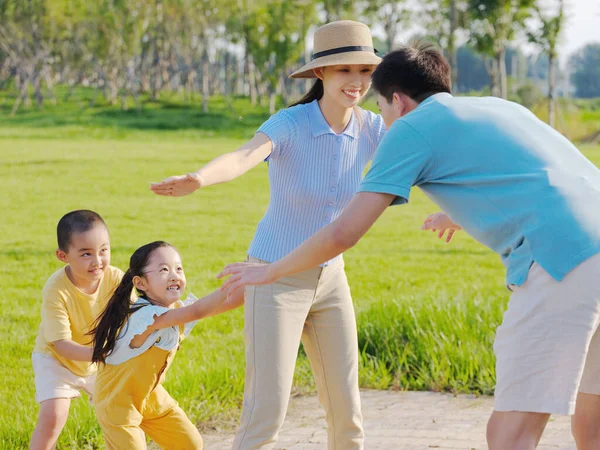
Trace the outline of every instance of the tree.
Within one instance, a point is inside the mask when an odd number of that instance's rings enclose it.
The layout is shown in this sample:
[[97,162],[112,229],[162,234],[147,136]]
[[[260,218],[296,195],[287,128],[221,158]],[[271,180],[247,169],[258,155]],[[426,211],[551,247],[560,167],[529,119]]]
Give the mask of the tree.
[[575,97],[588,98],[600,97],[600,43],[593,43],[587,45],[572,55],[570,59],[570,65],[572,69],[572,73],[571,80],[575,87]]
[[403,1],[376,0],[372,0],[367,3],[363,13],[366,17],[368,23],[372,26],[377,24],[382,25],[385,33],[387,51],[394,49],[396,42],[396,37],[398,33],[398,28],[409,23],[411,16],[410,12]]
[[557,45],[563,27],[565,22],[564,5],[564,0],[558,0],[558,9],[555,15],[547,15],[538,4],[534,6],[535,16],[541,26],[537,29],[528,31],[528,35],[529,41],[538,45],[544,53],[548,54],[548,122],[550,126],[555,127],[556,76]]
[[507,99],[507,82],[505,58],[506,48],[510,42],[514,39],[516,31],[523,27],[525,19],[530,16],[535,0],[469,0],[471,41],[477,51],[492,58],[491,63],[487,65],[491,80],[491,88],[492,94]]
[[422,5],[421,22],[434,43],[442,48],[449,62],[451,69],[452,83],[453,89],[458,89],[459,65],[458,66],[457,46],[456,42],[457,34],[460,29],[466,29],[469,19],[467,12],[467,2],[460,0],[426,0]]

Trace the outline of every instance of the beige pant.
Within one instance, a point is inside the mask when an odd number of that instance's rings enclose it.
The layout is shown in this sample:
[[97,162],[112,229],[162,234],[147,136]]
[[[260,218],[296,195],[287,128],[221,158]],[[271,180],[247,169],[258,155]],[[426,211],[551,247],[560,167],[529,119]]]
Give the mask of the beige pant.
[[574,413],[577,391],[600,396],[600,254],[596,254],[575,268],[560,282],[556,281],[536,263],[531,268],[525,283],[521,287],[511,286],[513,292],[501,326],[497,330],[495,343],[497,383],[495,393],[495,411],[519,411],[569,415]]
[[[314,268],[293,276],[284,278],[272,285],[248,287],[245,296],[246,381],[241,424],[233,444],[233,450],[271,449],[275,443],[287,410],[299,345],[301,340],[313,370],[320,400],[325,409],[328,428],[328,448],[338,450],[362,449],[364,439],[358,382],[358,349],[355,316],[349,288],[342,261],[329,266]],[[250,262],[261,262],[250,256]]]

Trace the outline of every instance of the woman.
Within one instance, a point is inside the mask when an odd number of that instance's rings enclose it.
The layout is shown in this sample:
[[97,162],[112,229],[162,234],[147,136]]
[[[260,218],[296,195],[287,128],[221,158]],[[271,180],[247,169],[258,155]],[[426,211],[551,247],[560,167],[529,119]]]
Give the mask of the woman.
[[[296,104],[275,114],[260,127],[254,138],[234,152],[220,156],[193,173],[169,178],[150,187],[158,195],[180,196],[189,194],[200,188],[234,179],[265,160],[269,162],[271,198],[267,212],[261,221],[248,251],[248,262],[271,262],[283,257],[319,229],[337,218],[359,186],[364,171],[385,131],[383,118],[356,106],[369,89],[371,74],[380,59],[375,53],[369,28],[360,22],[338,21],[321,26],[314,35],[314,53],[311,62],[292,74],[291,78],[318,78],[309,92]],[[313,370],[320,400],[326,409],[329,449],[363,449],[364,439],[358,382],[358,351],[355,316],[342,256],[319,266],[270,285],[247,288],[245,296],[246,380],[241,424],[233,444],[234,449],[271,449],[275,443],[287,409],[298,349],[301,339]]]

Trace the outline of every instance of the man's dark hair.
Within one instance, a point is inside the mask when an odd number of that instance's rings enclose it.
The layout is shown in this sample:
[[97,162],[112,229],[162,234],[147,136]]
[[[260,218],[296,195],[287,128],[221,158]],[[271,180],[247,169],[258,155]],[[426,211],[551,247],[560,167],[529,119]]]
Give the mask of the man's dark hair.
[[63,216],[58,223],[57,230],[57,234],[58,246],[60,250],[67,252],[71,243],[73,233],[79,233],[88,231],[100,224],[106,227],[105,223],[101,216],[94,212],[89,210],[75,210]]
[[395,92],[402,93],[419,103],[434,94],[441,92],[451,93],[451,79],[450,66],[439,50],[429,43],[416,43],[402,47],[387,54],[377,67],[372,76],[372,84],[374,89],[390,103]]

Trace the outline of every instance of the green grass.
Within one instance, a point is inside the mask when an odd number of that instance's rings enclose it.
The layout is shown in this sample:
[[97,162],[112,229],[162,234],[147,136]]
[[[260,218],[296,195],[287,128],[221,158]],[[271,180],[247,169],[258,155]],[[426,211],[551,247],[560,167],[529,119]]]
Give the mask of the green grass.
[[[235,127],[222,102],[216,100],[210,104],[216,115],[204,117],[188,107],[148,104],[143,116],[102,106],[91,108],[69,105],[41,113],[31,109],[9,119],[6,102],[0,110],[0,208],[3,212],[0,224],[0,309],[0,327],[4,334],[0,347],[5,368],[0,386],[0,402],[6,410],[0,416],[0,441],[3,448],[26,448],[37,414],[30,357],[39,324],[40,293],[45,280],[62,265],[54,256],[56,223],[64,213],[77,208],[91,208],[105,217],[112,237],[113,265],[124,268],[135,247],[160,238],[177,246],[184,260],[189,290],[200,296],[219,286],[214,276],[226,263],[243,260],[256,226],[267,207],[269,195],[265,164],[232,182],[203,190],[188,198],[162,198],[149,193],[148,183],[173,174],[185,173],[221,153],[235,149],[266,116],[265,110],[255,110],[256,118]],[[360,377],[363,387],[491,393],[494,385],[492,341],[508,297],[502,265],[497,257],[462,233],[449,245],[418,229],[426,215],[438,209],[417,190],[408,206],[390,208],[357,247],[346,253],[346,266],[357,310],[362,362]],[[236,311],[200,322],[183,345],[167,377],[166,387],[201,429],[234,426],[242,401],[244,371],[242,310]],[[104,448],[92,408],[84,400],[73,401],[71,415],[57,447],[65,449]],[[312,392],[314,387],[308,363],[301,351],[295,382],[296,392]],[[582,149],[595,163],[600,164],[600,147],[586,147]],[[240,101],[237,114],[249,118],[253,110]],[[224,126],[212,131],[214,122]]]

